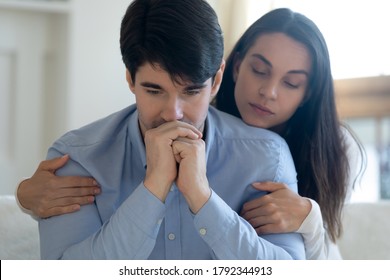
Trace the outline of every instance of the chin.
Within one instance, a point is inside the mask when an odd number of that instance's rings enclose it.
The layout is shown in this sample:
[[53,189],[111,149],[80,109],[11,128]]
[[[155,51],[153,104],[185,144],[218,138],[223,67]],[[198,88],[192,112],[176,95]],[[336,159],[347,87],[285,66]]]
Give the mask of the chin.
[[255,119],[256,120],[251,119],[247,119],[243,118],[244,122],[248,125],[259,128],[268,129],[270,126],[267,125]]

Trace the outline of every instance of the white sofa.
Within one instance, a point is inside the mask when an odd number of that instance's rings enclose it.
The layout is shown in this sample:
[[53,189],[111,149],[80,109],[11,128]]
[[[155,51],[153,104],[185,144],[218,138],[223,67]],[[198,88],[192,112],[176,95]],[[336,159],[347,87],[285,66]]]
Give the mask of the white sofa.
[[[390,201],[382,201],[377,203],[355,203],[350,205],[345,209],[345,213],[343,219],[344,227],[344,233],[338,244],[342,255],[344,259],[359,259],[363,260],[368,259],[385,259],[390,260]],[[13,196],[0,196],[0,259],[20,259],[27,260],[40,258],[39,253],[39,240],[37,222],[27,215],[22,212],[18,207]]]
[[0,196],[0,259],[5,260],[23,260],[38,259],[40,258],[39,249],[39,244],[38,223],[28,215],[21,211],[16,203],[14,196],[8,195],[10,196]]
[[382,260],[380,259],[390,260],[390,200],[383,200],[375,203],[352,203],[346,206],[343,217],[344,232],[338,243],[341,254],[344,259],[363,260]]

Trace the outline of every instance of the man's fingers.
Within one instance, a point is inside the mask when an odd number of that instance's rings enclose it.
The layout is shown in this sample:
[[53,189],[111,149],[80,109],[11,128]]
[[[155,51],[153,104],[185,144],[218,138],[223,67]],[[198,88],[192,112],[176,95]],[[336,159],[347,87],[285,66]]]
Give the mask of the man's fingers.
[[167,137],[172,140],[176,140],[177,138],[182,137],[189,138],[194,140],[202,138],[202,134],[197,128],[190,124],[183,122],[177,121],[173,121],[175,122],[168,122],[161,125],[155,129],[150,130],[145,133],[150,134],[154,134],[158,135],[163,134]]

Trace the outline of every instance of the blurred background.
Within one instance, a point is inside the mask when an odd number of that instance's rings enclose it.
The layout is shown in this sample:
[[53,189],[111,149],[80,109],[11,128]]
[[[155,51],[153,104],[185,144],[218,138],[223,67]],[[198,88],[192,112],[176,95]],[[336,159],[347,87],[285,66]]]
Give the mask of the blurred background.
[[[131,0],[52,0],[0,0],[0,194],[13,194],[16,186],[22,178],[31,176],[41,160],[45,158],[47,149],[55,139],[68,130],[77,128],[134,103],[134,99],[127,86],[119,49],[119,35],[120,21]],[[352,196],[352,201],[373,202],[390,198],[390,40],[389,35],[390,19],[385,0],[347,0],[337,1],[315,0],[208,0],[216,10],[225,36],[226,53],[228,53],[236,40],[251,23],[269,10],[280,7],[287,7],[304,14],[316,22],[326,38],[330,52],[337,96],[337,105],[341,118],[350,125],[365,146],[368,161],[366,173]]]

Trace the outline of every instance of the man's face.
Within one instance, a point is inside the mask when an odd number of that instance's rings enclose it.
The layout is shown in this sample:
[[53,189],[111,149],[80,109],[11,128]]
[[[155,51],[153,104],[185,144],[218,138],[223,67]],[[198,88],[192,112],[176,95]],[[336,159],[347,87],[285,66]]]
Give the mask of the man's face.
[[139,123],[142,135],[144,136],[146,131],[150,129],[155,128],[166,122],[177,121],[182,121],[190,124],[197,128],[199,131],[203,132],[204,124],[207,114],[210,100],[214,97],[218,90],[222,79],[223,65],[216,75],[213,84],[211,78],[201,84],[194,84],[191,82],[179,80],[179,83],[174,82],[166,71],[157,65],[152,65],[148,63],[140,67],[135,76],[135,81],[132,81],[128,70],[126,75],[130,89],[135,95],[139,116]]

